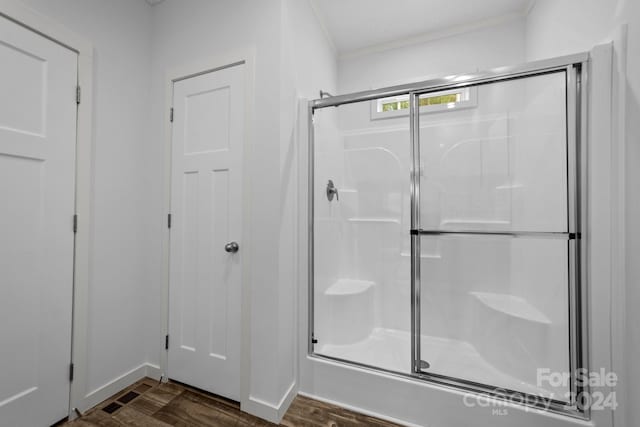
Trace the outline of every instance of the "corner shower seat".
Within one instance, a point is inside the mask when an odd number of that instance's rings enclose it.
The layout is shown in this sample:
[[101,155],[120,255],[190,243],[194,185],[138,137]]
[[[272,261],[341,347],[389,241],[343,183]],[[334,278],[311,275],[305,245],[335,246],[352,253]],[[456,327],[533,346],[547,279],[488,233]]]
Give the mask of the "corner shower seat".
[[[469,292],[470,296],[476,301],[476,317],[484,321],[477,325],[471,339],[472,343],[484,360],[498,368],[504,373],[522,382],[533,385],[537,383],[536,374],[536,367],[544,366],[549,368],[553,371],[562,371],[562,360],[549,359],[548,351],[553,342],[556,328],[553,321],[542,311],[525,298],[511,294],[484,292]],[[510,351],[499,351],[508,347]]]
[[543,313],[524,298],[508,294],[480,292],[470,292],[474,297],[486,307],[494,311],[509,317],[514,317],[531,322],[547,325],[551,325],[551,320]]
[[354,343],[366,339],[372,332],[374,325],[374,293],[375,283],[371,281],[342,278],[333,283],[325,292],[330,313],[332,337],[330,342],[340,345]]

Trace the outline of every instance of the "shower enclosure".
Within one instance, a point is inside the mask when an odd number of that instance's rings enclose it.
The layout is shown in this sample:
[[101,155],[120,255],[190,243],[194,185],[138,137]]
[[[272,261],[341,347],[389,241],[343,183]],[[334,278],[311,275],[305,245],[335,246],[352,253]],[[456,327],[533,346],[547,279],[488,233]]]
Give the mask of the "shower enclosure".
[[[310,101],[309,350],[311,356],[388,372],[506,399],[576,416],[589,416],[578,399],[585,390],[575,373],[587,367],[584,275],[580,261],[586,237],[582,231],[585,153],[582,144],[587,55],[576,55],[525,65]],[[563,375],[564,381],[548,381],[548,374]]]

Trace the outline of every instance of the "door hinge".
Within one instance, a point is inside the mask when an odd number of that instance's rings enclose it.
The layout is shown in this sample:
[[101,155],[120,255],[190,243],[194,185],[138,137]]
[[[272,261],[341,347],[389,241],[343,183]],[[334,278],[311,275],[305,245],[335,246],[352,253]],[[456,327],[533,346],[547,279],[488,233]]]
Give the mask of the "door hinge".
[[166,335],[165,338],[165,349],[168,350],[169,348],[169,335]]
[[170,230],[172,223],[172,215],[170,214],[168,214],[167,225],[168,223],[168,227]]
[[76,233],[77,233],[78,227],[78,215],[76,214],[74,214],[73,219],[73,232]]
[[76,88],[76,103],[79,105],[81,102],[81,87],[78,85]]
[[69,381],[72,382],[73,382],[74,378],[74,365],[72,362],[69,366]]
[[173,122],[174,120],[174,109],[172,106],[170,109],[170,122]]

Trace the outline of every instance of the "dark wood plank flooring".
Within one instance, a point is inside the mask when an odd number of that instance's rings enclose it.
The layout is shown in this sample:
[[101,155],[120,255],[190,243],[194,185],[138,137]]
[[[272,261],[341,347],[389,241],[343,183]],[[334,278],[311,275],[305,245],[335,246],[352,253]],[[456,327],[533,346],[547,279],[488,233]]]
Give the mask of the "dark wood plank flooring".
[[[114,427],[131,426],[146,427],[151,426],[202,427],[219,426],[223,427],[270,426],[276,425],[240,411],[238,403],[173,382],[161,384],[151,379],[145,378],[96,406],[80,418],[62,425],[69,427]],[[297,396],[280,425],[290,427],[359,427],[363,426],[384,427],[395,427],[395,424],[304,397]]]

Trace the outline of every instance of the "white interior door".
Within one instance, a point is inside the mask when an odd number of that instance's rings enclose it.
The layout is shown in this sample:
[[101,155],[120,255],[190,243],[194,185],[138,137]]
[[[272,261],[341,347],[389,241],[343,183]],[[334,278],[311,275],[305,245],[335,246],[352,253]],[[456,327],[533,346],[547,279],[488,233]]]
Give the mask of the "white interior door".
[[72,227],[74,211],[75,174],[77,54],[62,46],[0,16],[0,426],[30,427],[47,426],[65,417],[68,411],[72,305],[74,236]]
[[[240,338],[242,237],[241,232],[242,177],[241,170],[244,118],[244,65],[239,65],[179,81],[174,84],[173,103],[172,160],[170,258],[169,377],[219,395],[238,400],[240,383]],[[234,241],[238,247],[226,246]]]

